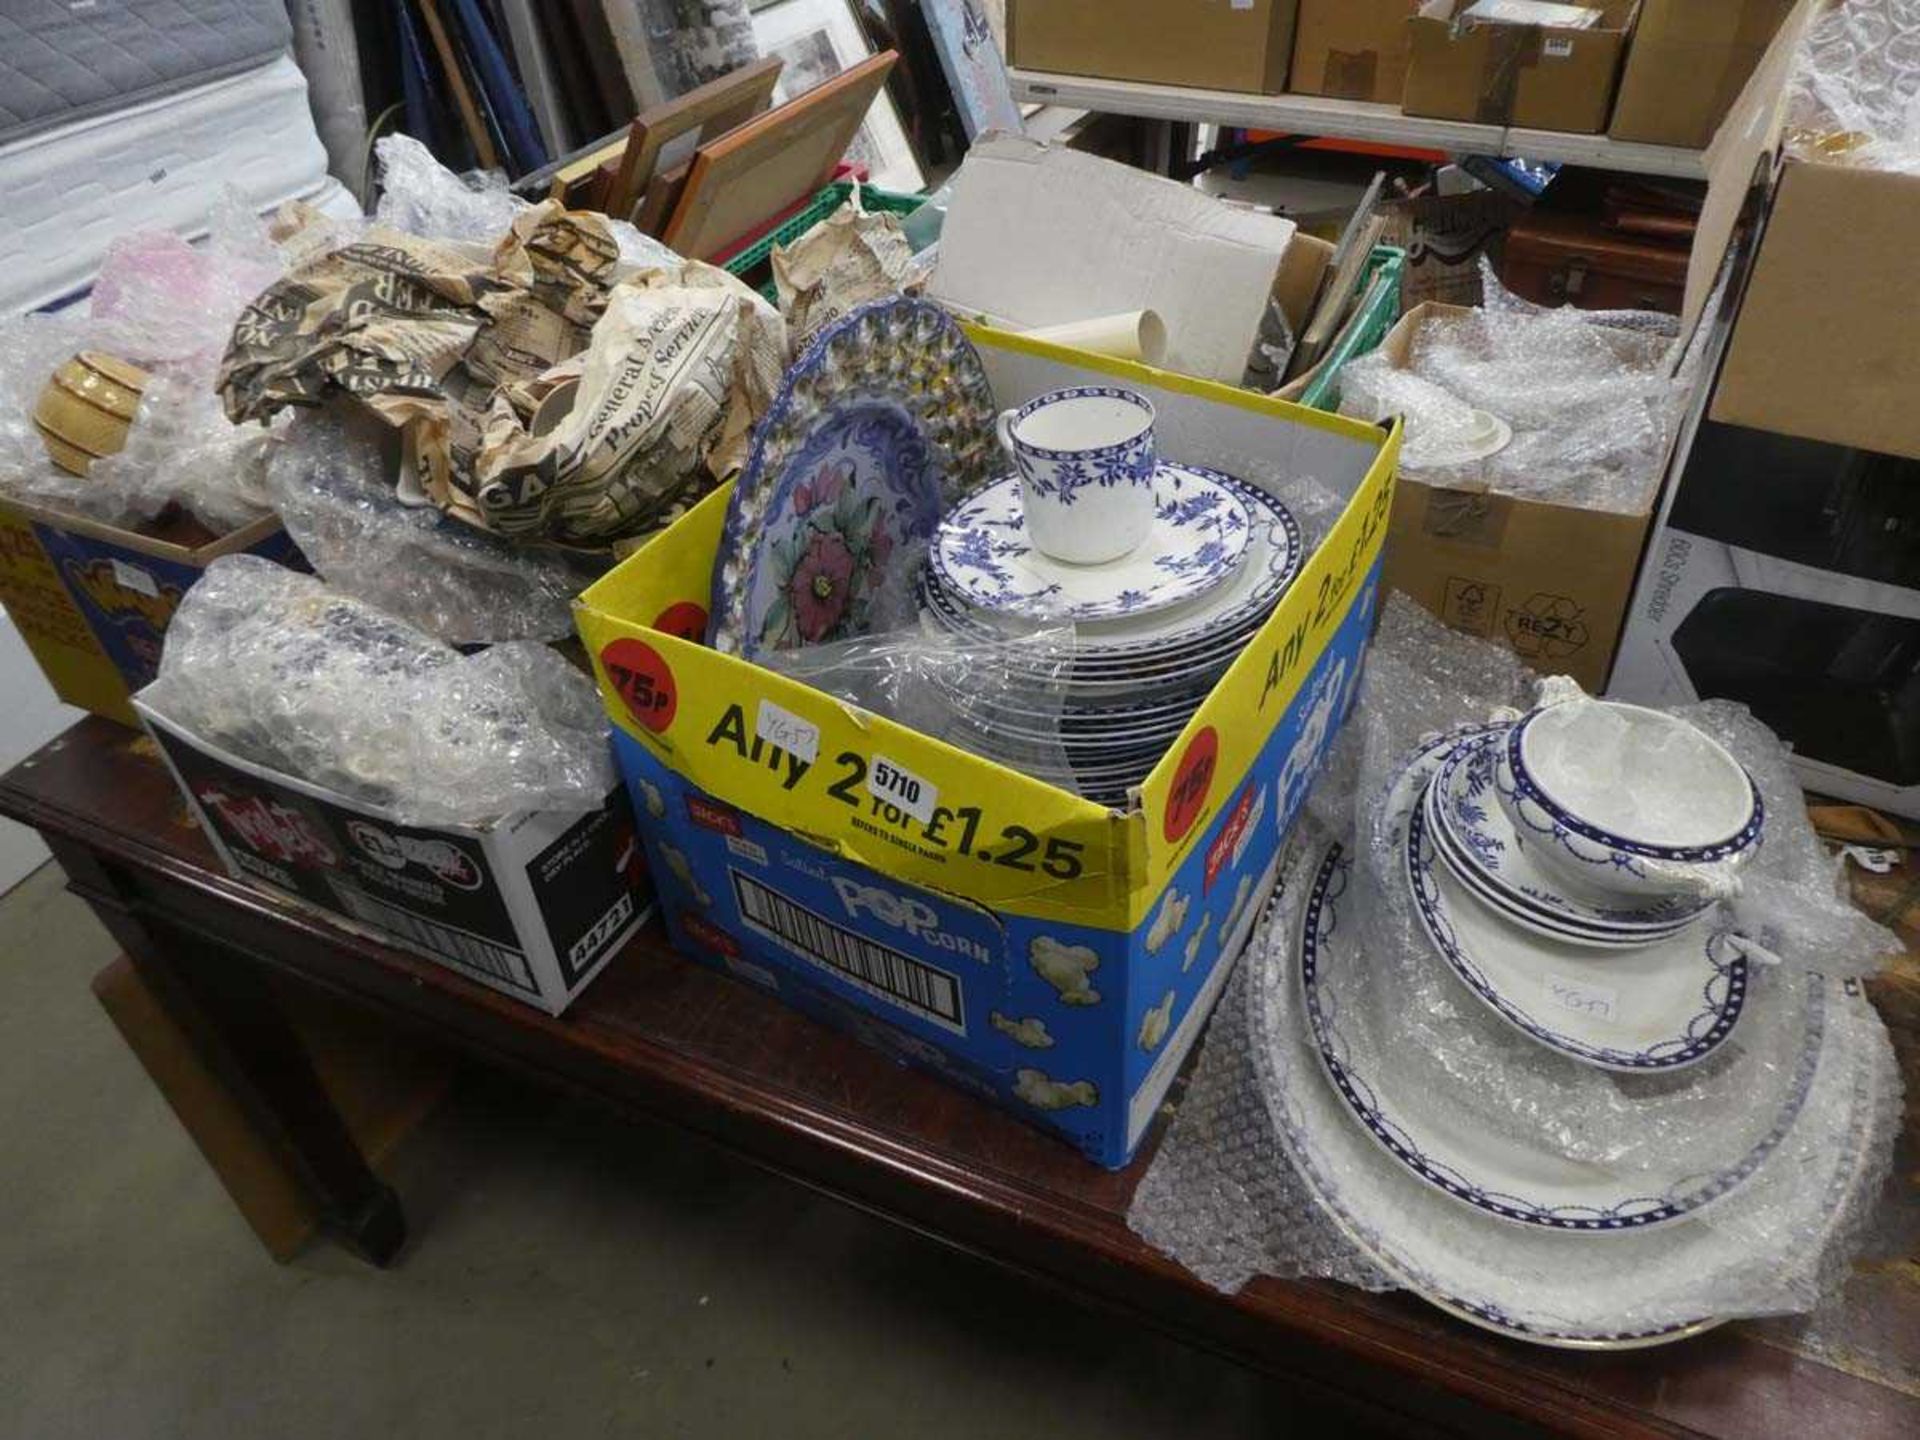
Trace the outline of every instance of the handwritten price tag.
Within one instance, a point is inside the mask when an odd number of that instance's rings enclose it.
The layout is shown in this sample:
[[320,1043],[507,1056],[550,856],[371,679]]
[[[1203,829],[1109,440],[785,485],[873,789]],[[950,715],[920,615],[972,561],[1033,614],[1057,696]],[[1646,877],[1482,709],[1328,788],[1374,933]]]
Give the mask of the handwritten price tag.
[[757,737],[764,742],[774,745],[810,764],[817,760],[820,736],[818,727],[769,700],[761,699],[758,703],[755,728]]
[[1611,987],[1574,980],[1548,972],[1543,975],[1543,987],[1550,1003],[1567,1011],[1609,1021],[1617,1019],[1618,991]]

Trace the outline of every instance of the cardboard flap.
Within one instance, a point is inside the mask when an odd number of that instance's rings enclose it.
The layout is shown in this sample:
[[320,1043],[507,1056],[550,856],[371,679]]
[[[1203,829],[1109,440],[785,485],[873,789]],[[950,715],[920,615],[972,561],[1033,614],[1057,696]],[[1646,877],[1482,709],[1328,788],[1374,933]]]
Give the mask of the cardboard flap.
[[1710,184],[1691,252],[1682,317],[1683,334],[1698,322],[1755,179],[1771,175],[1784,115],[1785,83],[1804,32],[1822,5],[1822,0],[1802,0],[1780,27],[1704,154]]
[[957,176],[929,295],[1016,331],[1150,308],[1167,324],[1167,370],[1233,384],[1239,383],[1295,225],[1278,217],[1225,204],[1177,182],[1085,154],[1052,148],[1018,137],[995,137],[976,144]]

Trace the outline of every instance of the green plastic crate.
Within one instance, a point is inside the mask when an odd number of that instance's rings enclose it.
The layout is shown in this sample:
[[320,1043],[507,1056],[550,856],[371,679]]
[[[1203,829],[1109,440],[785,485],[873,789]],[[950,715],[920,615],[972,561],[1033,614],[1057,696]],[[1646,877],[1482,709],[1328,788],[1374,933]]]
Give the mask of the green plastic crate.
[[1377,348],[1399,317],[1402,279],[1406,262],[1406,250],[1391,246],[1376,246],[1370,257],[1362,289],[1371,284],[1374,276],[1385,271],[1391,282],[1380,292],[1358,326],[1351,327],[1328,354],[1299,398],[1298,403],[1327,412],[1338,409],[1340,373],[1348,362]]
[[[724,268],[735,276],[744,277],[768,260],[776,246],[790,244],[841,208],[854,188],[852,181],[836,181],[824,187],[810,204],[724,263]],[[868,211],[906,215],[918,209],[927,197],[920,195],[907,196],[868,186],[862,186],[862,202]],[[760,289],[769,301],[775,300],[775,287],[770,279]]]

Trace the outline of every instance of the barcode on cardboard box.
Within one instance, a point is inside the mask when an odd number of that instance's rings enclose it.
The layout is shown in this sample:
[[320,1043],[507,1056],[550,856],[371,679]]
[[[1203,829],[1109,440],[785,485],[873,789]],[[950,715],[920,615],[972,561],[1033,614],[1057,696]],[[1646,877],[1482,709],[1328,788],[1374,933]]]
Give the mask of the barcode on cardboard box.
[[962,989],[959,977],[875,942],[825,918],[740,872],[729,870],[742,917],[749,926],[794,955],[845,980],[866,993],[959,1035],[965,1035]]
[[426,919],[346,885],[334,885],[335,893],[352,918],[388,933],[460,969],[532,994],[539,994],[523,955],[463,931]]

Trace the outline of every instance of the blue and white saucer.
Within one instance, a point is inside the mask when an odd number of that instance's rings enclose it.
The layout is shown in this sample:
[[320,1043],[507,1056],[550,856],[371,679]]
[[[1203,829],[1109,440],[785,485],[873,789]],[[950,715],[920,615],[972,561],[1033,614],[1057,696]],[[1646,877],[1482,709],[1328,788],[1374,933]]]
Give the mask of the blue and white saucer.
[[[1108,686],[1120,691],[1135,690],[1149,678],[1162,677],[1171,682],[1215,664],[1222,671],[1275,606],[1301,568],[1306,553],[1300,526],[1285,506],[1259,487],[1219,472],[1184,466],[1223,485],[1240,500],[1254,524],[1246,556],[1223,583],[1192,600],[1155,611],[1078,624],[1072,682],[1076,690]],[[921,599],[928,615],[941,628],[963,636],[991,640],[999,633],[981,612],[949,589],[931,564],[922,573]]]
[[1499,912],[1475,896],[1439,857],[1421,805],[1408,814],[1404,850],[1407,877],[1416,914],[1446,965],[1476,997],[1518,1030],[1550,1049],[1601,1068],[1632,1073],[1670,1072],[1696,1063],[1716,1051],[1731,1035],[1746,1003],[1748,962],[1732,930],[1702,925],[1632,949],[1600,951],[1518,930]]
[[1497,724],[1463,739],[1442,764],[1433,782],[1433,810],[1428,824],[1438,821],[1435,844],[1463,882],[1481,898],[1527,929],[1597,944],[1635,945],[1678,933],[1713,905],[1711,901],[1678,898],[1637,908],[1602,907],[1567,896],[1514,835],[1513,826],[1494,796],[1496,761],[1511,727]]
[[932,544],[931,564],[950,593],[983,610],[1032,618],[1084,622],[1157,610],[1202,596],[1232,574],[1248,550],[1251,526],[1247,509],[1228,486],[1198,470],[1162,462],[1154,478],[1156,517],[1151,531],[1135,549],[1111,562],[1084,566],[1057,560],[1035,547],[1027,531],[1019,476],[1005,476],[966,499],[943,519]]

